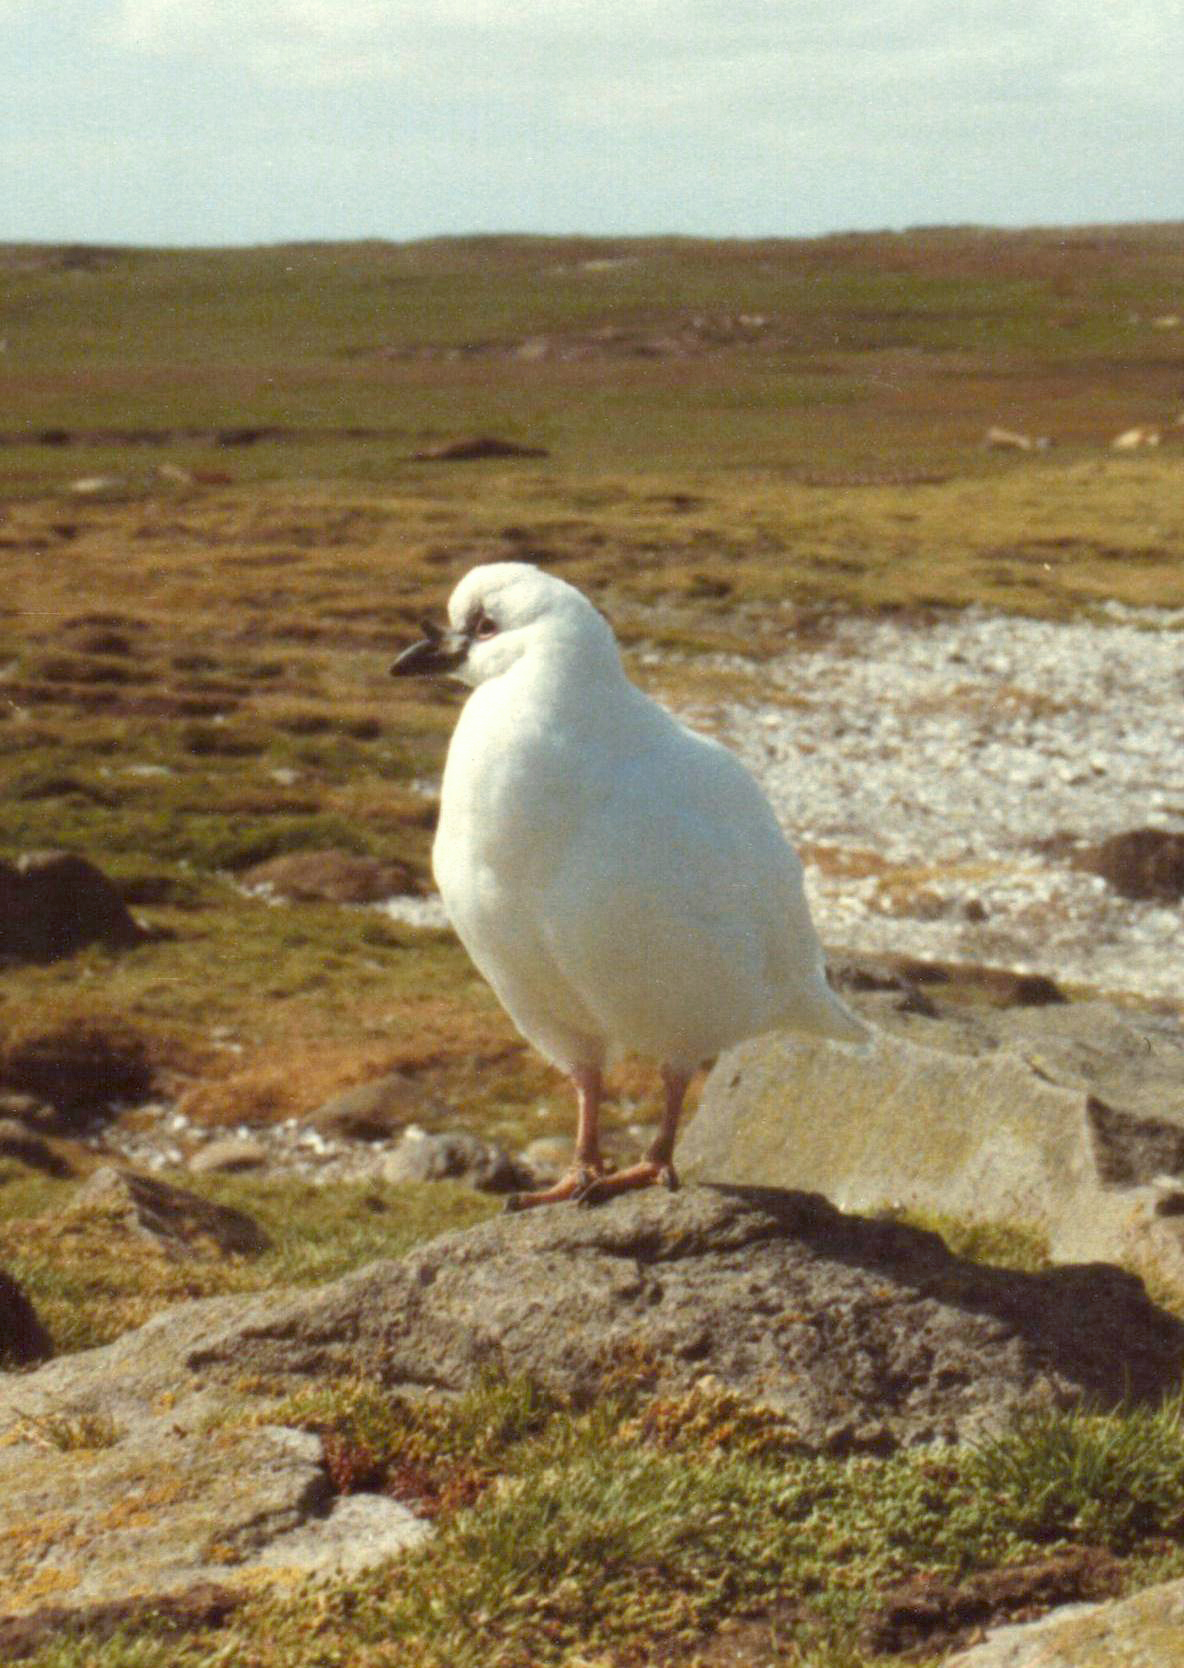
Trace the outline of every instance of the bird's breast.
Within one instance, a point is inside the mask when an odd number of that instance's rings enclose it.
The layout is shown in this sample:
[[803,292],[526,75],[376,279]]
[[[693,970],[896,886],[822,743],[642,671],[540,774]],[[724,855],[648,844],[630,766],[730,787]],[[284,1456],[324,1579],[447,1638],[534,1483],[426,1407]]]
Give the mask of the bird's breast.
[[434,859],[437,881],[443,892],[484,871],[500,890],[542,887],[564,855],[574,831],[579,828],[597,791],[577,735],[567,726],[549,721],[546,709],[522,707],[521,703],[489,700],[486,689],[478,689],[466,704],[453,736],[444,773]]

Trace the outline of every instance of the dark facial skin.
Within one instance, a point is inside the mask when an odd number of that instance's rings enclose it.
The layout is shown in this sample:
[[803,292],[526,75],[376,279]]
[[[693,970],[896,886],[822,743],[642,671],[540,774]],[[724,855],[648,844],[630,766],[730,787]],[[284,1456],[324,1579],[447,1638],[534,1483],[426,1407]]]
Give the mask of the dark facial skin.
[[421,620],[420,625],[425,637],[403,651],[389,669],[392,676],[407,676],[451,673],[463,662],[473,642],[486,639],[494,634],[497,628],[493,620],[479,608],[466,622],[462,631],[444,631],[429,620]]

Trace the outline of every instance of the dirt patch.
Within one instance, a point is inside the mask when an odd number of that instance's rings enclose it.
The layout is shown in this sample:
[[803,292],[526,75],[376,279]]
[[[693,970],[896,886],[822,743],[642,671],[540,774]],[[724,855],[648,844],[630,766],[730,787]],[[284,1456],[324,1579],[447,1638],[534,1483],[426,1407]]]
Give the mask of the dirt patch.
[[155,1633],[170,1635],[190,1634],[220,1628],[243,1599],[228,1589],[206,1582],[174,1595],[144,1599],[133,1598],[93,1605],[79,1611],[51,1605],[21,1617],[0,1617],[0,1657],[6,1662],[17,1662],[36,1655],[48,1645],[84,1637],[93,1644],[111,1638],[119,1629],[137,1625],[150,1625]]
[[887,1592],[864,1626],[861,1642],[869,1651],[925,1661],[971,1642],[986,1629],[1007,1622],[1033,1621],[1058,1605],[1112,1598],[1122,1589],[1123,1565],[1112,1554],[1100,1548],[1080,1547],[1056,1556],[974,1576],[959,1584],[921,1575]]
[[[1100,1548],[1081,1547],[1049,1558],[975,1575],[960,1583],[921,1575],[883,1593],[868,1603],[859,1638],[860,1647],[870,1655],[897,1658],[904,1662],[944,1660],[947,1653],[976,1641],[989,1628],[1012,1622],[1033,1621],[1062,1604],[1111,1599],[1122,1590],[1124,1574],[1122,1562]],[[807,1606],[786,1600],[756,1614],[733,1617],[711,1636],[689,1645],[684,1641],[657,1642],[645,1661],[669,1666],[693,1663],[695,1668],[793,1668],[802,1661],[803,1638],[811,1626]]]

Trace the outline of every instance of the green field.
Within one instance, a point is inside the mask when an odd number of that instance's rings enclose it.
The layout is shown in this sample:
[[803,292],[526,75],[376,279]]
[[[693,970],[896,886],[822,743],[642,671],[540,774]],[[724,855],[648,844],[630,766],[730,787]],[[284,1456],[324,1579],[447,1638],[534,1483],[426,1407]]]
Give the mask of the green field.
[[[403,862],[426,885],[431,814],[415,784],[437,772],[456,703],[450,692],[387,679],[389,660],[474,561],[519,556],[554,568],[598,597],[627,644],[672,652],[637,670],[660,694],[705,697],[742,687],[743,673],[702,651],[733,650],[759,662],[830,608],[925,610],[973,603],[1064,617],[1107,602],[1184,605],[1184,329],[1166,326],[1184,286],[1184,226],[1000,234],[967,228],[759,244],[502,238],[198,252],[11,247],[0,251],[0,561],[0,853],[64,845],[90,856],[121,883],[163,937],[131,954],[10,971],[0,1027],[12,1037],[94,1001],[146,1027],[155,1054],[191,1081],[190,1098],[212,1119],[296,1114],[355,1078],[396,1063],[512,1134],[526,1102],[557,1093],[452,944],[372,919],[364,938],[332,905],[267,912],[227,879],[278,851],[335,846]],[[414,461],[416,450],[485,433],[548,453],[464,462]],[[1041,453],[985,451],[989,423],[1054,438]],[[1108,439],[1136,420],[1161,427],[1156,451],[1113,453]],[[208,1047],[209,1013],[238,1023],[244,1046],[234,1061]]]
[[[968,229],[749,243],[482,238],[409,244],[301,245],[257,250],[190,252],[13,248],[0,252],[3,430],[11,438],[55,429],[189,429],[276,425],[295,430],[373,427],[382,436],[364,444],[305,445],[296,459],[268,446],[249,462],[253,478],[382,479],[407,451],[434,437],[487,427],[549,447],[563,466],[588,471],[962,466],[989,422],[1009,422],[1076,447],[1104,440],[1116,425],[1174,418],[1180,398],[1181,340],[1153,322],[1178,312],[1184,280],[1184,232],[1167,227],[1002,234]],[[19,480],[53,482],[34,449],[21,447],[8,463]]]

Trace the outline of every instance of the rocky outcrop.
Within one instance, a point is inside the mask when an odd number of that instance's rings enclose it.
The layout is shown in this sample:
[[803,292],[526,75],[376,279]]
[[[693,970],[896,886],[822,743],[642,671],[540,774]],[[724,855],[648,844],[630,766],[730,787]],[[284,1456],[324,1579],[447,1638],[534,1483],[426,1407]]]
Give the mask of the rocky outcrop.
[[1138,1280],[1115,1269],[1091,1267],[1022,1274],[971,1265],[952,1255],[936,1236],[885,1221],[843,1216],[820,1198],[765,1190],[695,1188],[624,1196],[597,1210],[561,1209],[495,1219],[358,1271],[319,1290],[223,1297],[182,1304],[109,1344],[0,1382],[0,1585],[14,1614],[48,1604],[85,1607],[115,1595],[179,1593],[207,1580],[233,1584],[284,1569],[357,1568],[423,1531],[385,1496],[337,1498],[318,1438],[268,1421],[284,1392],[337,1377],[374,1379],[394,1391],[436,1393],[473,1386],[491,1371],[520,1374],[584,1400],[631,1373],[655,1388],[691,1386],[708,1373],[746,1398],[782,1410],[806,1448],[840,1453],[970,1434],[1020,1408],[1158,1396],[1184,1368],[1184,1326],[1151,1304]]
[[[626,1195],[597,1210],[561,1209],[495,1218],[312,1290],[223,1297],[182,1304],[109,1344],[0,1381],[0,1587],[8,1613],[30,1613],[46,1605],[82,1609],[117,1596],[184,1593],[207,1581],[240,1586],[286,1570],[357,1569],[426,1532],[395,1500],[363,1493],[340,1499],[317,1437],[275,1422],[284,1393],[337,1378],[375,1380],[395,1392],[437,1394],[473,1386],[491,1373],[519,1374],[583,1401],[630,1375],[659,1390],[691,1387],[707,1373],[745,1398],[781,1410],[807,1449],[839,1453],[970,1435],[1023,1408],[1158,1397],[1184,1369],[1184,1326],[1153,1305],[1137,1279],[1109,1267],[1071,1267],[1030,1275],[972,1265],[952,1255],[937,1236],[891,1222],[844,1216],[818,1197],[767,1190],[697,1188]],[[168,1205],[151,1194],[150,1217]]]
[[1128,1259],[1184,1286],[1184,1033],[1175,1021],[1095,1002],[1000,1008],[941,1002],[935,986],[890,985],[852,997],[877,1030],[866,1053],[782,1034],[750,1041],[719,1060],[677,1150],[682,1174],[699,1180],[801,1186],[822,1191],[845,1209],[897,1207],[1031,1225],[1046,1235],[1056,1259]]
[[967,1264],[951,1254],[937,1236],[889,1222],[842,1215],[820,1197],[769,1190],[697,1188],[673,1197],[660,1191],[622,1198],[601,1211],[562,1210],[496,1219],[359,1271],[323,1291],[299,1296],[199,1352],[202,1371],[224,1364],[274,1375],[362,1371],[391,1384],[467,1388],[490,1368],[527,1375],[579,1400],[595,1395],[606,1374],[632,1355],[659,1384],[684,1389],[707,1371],[741,1394],[779,1408],[794,1422],[805,1446],[824,1448],[856,1441],[886,1447],[972,1431],[1022,1405],[1072,1402],[1085,1394],[1103,1404],[1157,1393],[1184,1362],[1184,1327],[1151,1305],[1138,1281],[1116,1269],[1089,1267],[1025,1274]]
[[1184,1581],[1178,1580],[1148,1588],[1126,1599],[1097,1604],[1073,1605],[1054,1612],[1041,1621],[1001,1628],[983,1642],[948,1659],[945,1668],[1143,1668],[1170,1668],[1184,1660]]
[[170,1256],[222,1254],[256,1254],[268,1247],[267,1235],[247,1213],[209,1201],[182,1188],[114,1166],[104,1166],[94,1172],[74,1196],[64,1214],[74,1216],[99,1214],[148,1239]]
[[46,963],[68,956],[89,943],[100,942],[116,948],[131,947],[149,936],[131,916],[119,892],[98,868],[82,857],[65,851],[26,854],[16,865],[0,860],[0,959]]
[[267,1574],[353,1573],[424,1537],[428,1528],[400,1503],[380,1496],[337,1497],[316,1436],[298,1429],[219,1420],[227,1409],[207,1397],[166,1393],[162,1405],[137,1404],[133,1418],[118,1421],[88,1439],[86,1424],[65,1414],[31,1415],[10,1429],[1,1457],[4,1613],[19,1615],[49,1603],[80,1609],[115,1597],[147,1599],[184,1592],[203,1582],[235,1583]]

